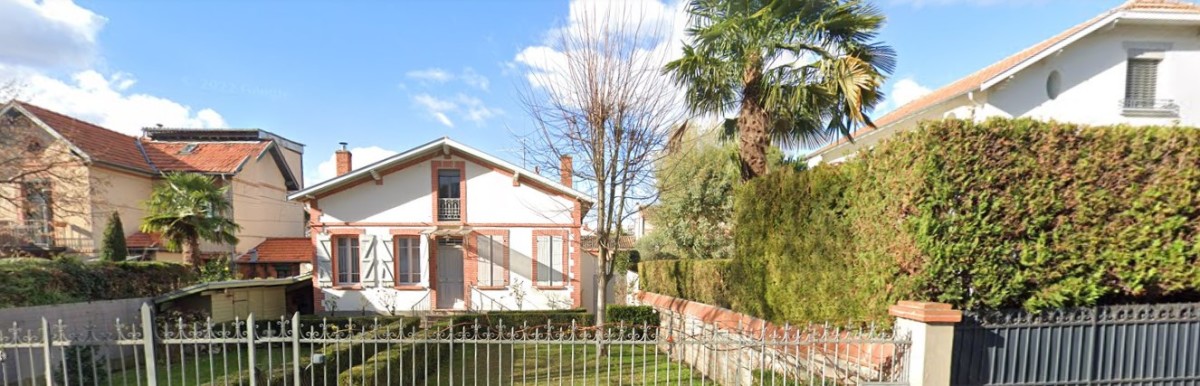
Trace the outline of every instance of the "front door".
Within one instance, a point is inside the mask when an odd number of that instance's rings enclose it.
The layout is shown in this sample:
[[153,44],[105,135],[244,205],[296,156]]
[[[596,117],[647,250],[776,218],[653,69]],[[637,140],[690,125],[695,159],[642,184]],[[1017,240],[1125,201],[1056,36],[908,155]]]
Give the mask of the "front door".
[[439,237],[437,251],[437,309],[453,309],[457,306],[461,307],[465,305],[464,299],[463,251],[461,238],[451,238]]

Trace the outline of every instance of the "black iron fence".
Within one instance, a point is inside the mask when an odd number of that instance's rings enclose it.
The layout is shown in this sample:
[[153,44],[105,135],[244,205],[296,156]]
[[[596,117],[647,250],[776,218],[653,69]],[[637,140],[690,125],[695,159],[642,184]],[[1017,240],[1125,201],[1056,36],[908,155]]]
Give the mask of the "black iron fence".
[[1018,311],[966,314],[955,330],[954,351],[951,376],[954,385],[1200,385],[1200,303],[1109,306],[1074,309],[1041,314],[1034,314]]

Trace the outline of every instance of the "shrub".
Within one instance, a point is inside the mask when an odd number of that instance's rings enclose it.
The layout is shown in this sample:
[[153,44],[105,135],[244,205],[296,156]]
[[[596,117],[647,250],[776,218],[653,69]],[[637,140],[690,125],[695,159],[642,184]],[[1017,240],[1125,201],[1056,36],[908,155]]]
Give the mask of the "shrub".
[[35,259],[0,259],[0,291],[0,308],[44,305],[76,302],[157,296],[195,283],[195,276],[188,268],[177,264],[154,262],[108,262],[104,261],[82,262],[73,258],[60,258],[55,260]]
[[610,305],[606,307],[605,323],[614,324],[623,324],[629,326],[650,326],[655,327],[660,324],[660,317],[657,311],[653,307],[647,306],[638,306]]
[[[1121,302],[1157,302],[1195,299],[1200,292],[1200,144],[1200,131],[1175,127],[1090,127],[1064,123],[996,119],[981,123],[953,120],[924,122],[918,130],[903,133],[841,165],[826,165],[802,172],[781,169],[737,188],[734,210],[736,256],[722,276],[673,262],[643,262],[642,278],[646,290],[723,306],[778,322],[841,320],[887,320],[886,307],[900,300],[937,300],[971,311],[1021,307],[1030,311]],[[706,282],[717,276],[732,283],[727,287]]]
[[113,211],[112,215],[104,233],[100,254],[100,259],[115,262],[124,261],[127,257],[128,252],[122,224],[118,211]]
[[[726,280],[732,260],[709,259],[711,260],[664,260],[646,261],[639,264],[639,274],[640,288],[645,291],[686,299],[727,308],[731,306]],[[743,285],[740,280],[737,285]]]

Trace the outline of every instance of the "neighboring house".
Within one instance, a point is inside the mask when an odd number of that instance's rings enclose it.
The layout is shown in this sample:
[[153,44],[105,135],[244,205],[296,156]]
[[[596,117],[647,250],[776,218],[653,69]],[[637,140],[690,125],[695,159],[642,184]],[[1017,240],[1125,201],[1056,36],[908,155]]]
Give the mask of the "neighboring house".
[[980,121],[992,117],[1022,117],[1099,125],[1115,124],[1200,126],[1200,88],[1196,87],[1200,65],[1200,40],[1196,37],[1200,22],[1200,6],[1188,2],[1171,0],[1132,0],[1064,32],[913,101],[875,120],[877,129],[864,128],[852,134],[853,142],[842,139],[809,155],[808,163],[838,162],[899,132],[912,129],[922,120],[952,118]]
[[0,106],[0,117],[7,117],[0,124],[13,126],[20,133],[31,133],[26,143],[6,145],[47,150],[61,149],[53,155],[63,159],[63,167],[75,171],[70,178],[41,178],[37,175],[23,175],[21,180],[0,189],[21,190],[15,202],[0,202],[0,235],[14,235],[6,240],[43,253],[70,252],[86,255],[96,254],[112,212],[119,212],[130,249],[135,256],[152,256],[161,260],[179,260],[180,254],[164,252],[161,238],[137,231],[144,213],[142,202],[149,197],[156,182],[167,172],[193,172],[214,176],[220,184],[230,187],[232,219],[241,226],[238,245],[201,244],[202,254],[236,256],[272,237],[305,236],[304,211],[301,205],[286,200],[287,193],[300,188],[300,182],[293,171],[301,170],[302,145],[259,130],[148,129],[143,137],[129,136],[20,101],[13,101]]
[[312,273],[312,262],[315,256],[315,248],[310,238],[304,237],[293,237],[291,238],[269,238],[236,259],[237,272],[244,278],[284,278]]
[[632,223],[632,235],[636,239],[640,239],[651,232],[654,228],[653,224],[649,222],[647,217],[653,209],[653,206],[642,205],[638,205],[637,210],[630,218],[630,222]]
[[293,313],[309,314],[313,313],[312,290],[312,278],[306,275],[286,278],[242,280],[200,283],[153,298],[157,311],[161,313],[173,311],[184,313],[196,313],[211,317],[212,323],[222,323],[237,320],[244,320],[252,314],[258,320],[278,320],[290,317]]
[[445,137],[357,169],[351,167],[351,153],[342,148],[336,155],[338,176],[290,195],[291,199],[305,203],[310,213],[310,234],[316,247],[314,300],[318,312],[376,312],[440,310],[524,310],[581,307],[592,278],[581,274],[584,265],[596,262],[580,248],[582,218],[594,203],[592,198],[572,188],[571,157],[563,157],[561,178],[556,182]]

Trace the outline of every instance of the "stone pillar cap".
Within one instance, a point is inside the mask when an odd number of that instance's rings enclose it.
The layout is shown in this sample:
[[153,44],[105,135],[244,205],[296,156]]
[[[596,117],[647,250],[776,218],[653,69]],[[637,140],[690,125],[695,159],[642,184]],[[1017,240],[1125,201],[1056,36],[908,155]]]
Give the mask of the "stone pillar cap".
[[961,321],[962,317],[962,311],[953,309],[950,304],[934,302],[900,301],[897,305],[889,306],[889,315],[899,318],[911,320],[924,323],[957,323]]

